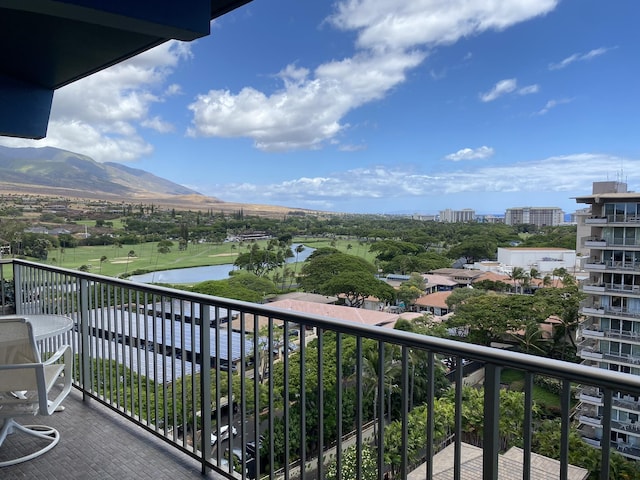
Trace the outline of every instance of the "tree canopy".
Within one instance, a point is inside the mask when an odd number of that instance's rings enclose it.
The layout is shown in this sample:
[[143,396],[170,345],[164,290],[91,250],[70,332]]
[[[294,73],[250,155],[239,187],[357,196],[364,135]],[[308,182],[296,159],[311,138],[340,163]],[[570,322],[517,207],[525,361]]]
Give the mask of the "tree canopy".
[[257,303],[261,302],[266,294],[278,292],[275,285],[271,280],[266,278],[257,276],[251,273],[245,272],[232,275],[229,279],[221,280],[216,280],[201,282],[191,287],[190,291],[198,293],[228,298]]
[[285,262],[287,258],[293,257],[293,254],[288,246],[281,245],[277,242],[270,242],[265,248],[261,248],[257,243],[253,243],[247,252],[243,252],[238,255],[234,263],[235,266],[253,273],[258,276],[263,276],[275,269],[281,267]]
[[374,296],[384,301],[391,301],[395,295],[394,289],[384,282],[376,278],[375,274],[376,270],[374,266],[362,258],[330,249],[322,249],[314,252],[305,262],[301,270],[300,286],[304,291],[328,295],[344,294],[351,306],[360,307],[368,296]]

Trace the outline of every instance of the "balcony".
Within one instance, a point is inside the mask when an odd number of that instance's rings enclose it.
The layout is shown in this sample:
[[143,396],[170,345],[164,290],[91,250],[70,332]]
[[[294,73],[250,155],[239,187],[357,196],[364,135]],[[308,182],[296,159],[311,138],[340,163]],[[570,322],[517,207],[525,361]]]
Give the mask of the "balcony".
[[[344,321],[160,287],[156,287],[18,260],[10,263],[18,315],[64,314],[74,319],[75,327],[65,338],[78,357],[74,372],[74,391],[65,403],[66,411],[43,420],[61,430],[61,443],[39,459],[2,469],[3,476],[33,478],[47,470],[52,478],[69,478],[69,465],[96,478],[186,478],[206,471],[210,478],[325,478],[329,462],[337,461],[340,469],[348,445],[373,447],[379,478],[391,472],[383,454],[396,450],[392,478],[407,478],[417,460],[410,457],[410,413],[414,413],[413,366],[418,352],[424,360],[422,368],[431,380],[426,391],[425,425],[418,464],[426,464],[426,478],[432,478],[433,459],[444,439],[437,436],[433,380],[444,356],[461,365],[470,360],[484,365],[483,459],[482,478],[497,478],[501,436],[499,426],[500,368],[507,367],[525,371],[524,415],[521,434],[525,446],[533,434],[530,413],[534,375],[551,376],[562,381],[562,437],[567,443],[571,412],[571,384],[592,385],[602,408],[602,438],[610,437],[613,392],[623,390],[640,397],[640,377],[491,348]],[[463,368],[453,374],[454,417],[447,437],[461,453],[463,436],[462,409]],[[386,379],[365,373],[365,354],[374,354],[378,367],[388,364],[399,370],[390,395],[391,403],[373,401],[372,391],[390,392]],[[234,424],[238,434],[212,446],[210,440],[219,425]],[[262,442],[262,461],[251,463],[247,445]],[[278,346],[296,330],[295,352],[289,354]],[[391,421],[398,431],[396,445],[384,433]],[[559,462],[566,478],[568,467],[568,447]],[[237,449],[245,453],[226,462],[223,453]],[[459,454],[450,466],[460,473],[464,468]],[[602,445],[602,462],[607,465],[611,446]],[[530,464],[531,451],[525,448],[525,464]],[[0,449],[0,459],[11,446],[11,442]],[[337,422],[324,422],[329,413]],[[276,444],[286,446],[278,456]]]
[[[622,396],[613,396],[613,403],[614,407],[622,410],[626,410],[630,412],[640,412],[640,401],[636,400],[629,395]],[[635,430],[637,430],[639,424],[635,423]]]
[[584,240],[584,246],[587,247],[605,247],[607,246],[607,242],[605,239],[599,238],[588,238]]
[[593,359],[598,360],[603,359],[603,353],[599,351],[594,350],[590,348],[584,348],[579,351],[579,354],[580,358],[587,359]]
[[602,314],[606,314],[607,316],[623,318],[623,319],[627,318],[634,319],[640,319],[640,311],[635,310],[631,310],[625,307],[614,307],[606,306]]
[[605,285],[603,284],[587,284],[583,285],[582,290],[586,293],[604,293],[605,291]]
[[636,272],[640,272],[640,262],[626,261],[627,262],[617,261],[608,261],[604,262],[597,259],[589,259],[585,264],[585,270],[590,271],[615,271]]
[[640,223],[640,215],[628,215],[614,214],[609,216],[605,217],[609,223],[632,224]]
[[603,307],[596,305],[592,305],[590,306],[585,306],[581,308],[581,313],[585,315],[593,315],[600,316],[605,314],[605,311]]
[[602,425],[602,419],[599,417],[595,417],[584,415],[580,415],[579,417],[579,421],[580,423],[592,426],[597,427]]
[[607,264],[604,262],[592,261],[588,261],[585,265],[585,270],[590,271],[603,271],[607,269]]
[[585,224],[594,225],[605,225],[609,222],[608,221],[607,217],[598,217],[595,216],[591,217],[585,218]]
[[586,338],[591,339],[600,339],[605,337],[605,332],[594,327],[591,327],[587,328],[582,328],[580,331],[581,335]]
[[[640,295],[640,286],[638,285],[611,284],[607,283],[608,284],[599,284],[603,287],[603,291],[619,294],[623,294]],[[587,292],[586,288],[584,291]]]

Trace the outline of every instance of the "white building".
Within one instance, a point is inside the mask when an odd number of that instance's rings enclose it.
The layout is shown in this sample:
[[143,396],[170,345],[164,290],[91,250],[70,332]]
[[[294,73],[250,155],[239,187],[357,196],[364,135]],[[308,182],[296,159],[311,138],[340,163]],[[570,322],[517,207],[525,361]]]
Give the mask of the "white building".
[[532,224],[539,227],[546,226],[556,226],[564,223],[564,213],[559,207],[515,207],[506,209],[505,218],[505,224],[509,225]]
[[518,267],[523,268],[528,271],[532,268],[536,269],[541,273],[552,273],[554,269],[562,268],[566,269],[570,273],[574,271],[576,266],[576,251],[562,248],[526,248],[510,247],[508,248],[498,247],[498,262],[508,270],[514,267]]
[[439,218],[441,222],[454,223],[465,223],[474,222],[476,218],[475,210],[471,209],[454,210],[450,209],[446,209],[439,212]]
[[[580,215],[589,232],[577,237],[578,248],[587,248],[590,253],[584,266],[590,278],[582,285],[583,292],[588,295],[580,312],[585,318],[578,333],[579,341],[578,354],[585,364],[604,369],[640,375],[640,193],[627,192],[626,184],[618,182],[595,182],[592,195],[575,198],[577,202],[590,205],[590,215]],[[626,457],[640,460],[640,397],[614,391],[612,404],[611,439],[603,438],[602,413],[604,405],[604,392],[592,387],[583,387],[580,394],[579,430],[587,442],[598,447],[605,441],[610,441],[611,446]]]

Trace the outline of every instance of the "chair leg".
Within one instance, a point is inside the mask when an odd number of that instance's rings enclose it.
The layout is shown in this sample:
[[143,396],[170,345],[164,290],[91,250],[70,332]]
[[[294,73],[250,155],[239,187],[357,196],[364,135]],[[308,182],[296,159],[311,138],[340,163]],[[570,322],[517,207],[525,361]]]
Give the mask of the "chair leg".
[[0,445],[1,447],[8,435],[19,431],[46,441],[48,442],[45,446],[30,454],[13,459],[0,462],[0,468],[3,467],[13,465],[33,459],[51,450],[60,440],[60,435],[58,431],[51,427],[43,425],[24,425],[20,424],[13,419],[11,418],[5,420],[4,424],[0,430]]

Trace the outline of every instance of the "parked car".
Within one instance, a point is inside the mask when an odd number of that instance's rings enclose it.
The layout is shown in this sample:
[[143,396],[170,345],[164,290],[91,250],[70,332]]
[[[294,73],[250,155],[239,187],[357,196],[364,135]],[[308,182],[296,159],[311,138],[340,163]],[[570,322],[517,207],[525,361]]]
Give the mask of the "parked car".
[[211,446],[215,445],[218,440],[223,441],[229,439],[229,431],[230,429],[234,438],[237,434],[237,430],[235,426],[224,425],[218,430],[218,434],[211,433]]

